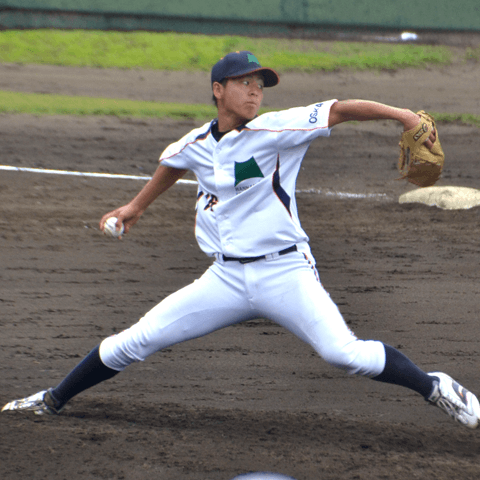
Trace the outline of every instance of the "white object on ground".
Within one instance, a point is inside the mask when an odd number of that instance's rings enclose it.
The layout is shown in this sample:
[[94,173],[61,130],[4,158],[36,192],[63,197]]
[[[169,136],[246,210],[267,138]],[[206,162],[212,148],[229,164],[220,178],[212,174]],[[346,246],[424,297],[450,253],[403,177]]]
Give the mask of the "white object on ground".
[[446,186],[433,186],[431,187],[421,188],[402,194],[399,198],[399,203],[422,203],[427,205],[449,210],[469,209],[480,205],[480,190],[466,187]]

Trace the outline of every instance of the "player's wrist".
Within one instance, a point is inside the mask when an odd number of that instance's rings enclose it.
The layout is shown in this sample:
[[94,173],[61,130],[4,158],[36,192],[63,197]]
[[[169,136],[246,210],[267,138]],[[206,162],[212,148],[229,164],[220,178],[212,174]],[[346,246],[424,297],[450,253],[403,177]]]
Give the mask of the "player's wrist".
[[139,218],[144,212],[147,209],[148,205],[144,205],[142,202],[138,202],[134,199],[128,204],[127,205],[127,214],[128,218]]
[[404,125],[404,130],[407,131],[414,127],[418,124],[419,119],[419,115],[408,109],[402,109],[401,108],[400,113],[398,120]]

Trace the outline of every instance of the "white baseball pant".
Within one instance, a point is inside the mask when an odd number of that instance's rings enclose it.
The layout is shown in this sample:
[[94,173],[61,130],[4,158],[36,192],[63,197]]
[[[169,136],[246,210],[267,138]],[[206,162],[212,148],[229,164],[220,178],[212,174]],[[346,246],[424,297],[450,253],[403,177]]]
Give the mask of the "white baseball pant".
[[100,356],[103,363],[109,368],[120,371],[131,363],[145,360],[149,355],[178,343],[203,336],[222,328],[250,319],[266,318],[285,328],[310,345],[325,361],[350,373],[374,377],[383,371],[385,364],[385,351],[382,342],[370,340],[366,341],[360,340],[350,331],[338,309],[319,281],[318,274],[314,266],[303,253],[294,252],[269,260],[264,260],[243,264],[239,262],[217,259],[202,277],[164,299],[135,324],[123,332],[107,338],[100,345]]

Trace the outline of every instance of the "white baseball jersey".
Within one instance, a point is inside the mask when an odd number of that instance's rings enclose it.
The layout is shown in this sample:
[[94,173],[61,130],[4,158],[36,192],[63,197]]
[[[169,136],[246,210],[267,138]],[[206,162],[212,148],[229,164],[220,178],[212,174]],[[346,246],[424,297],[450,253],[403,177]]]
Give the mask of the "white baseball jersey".
[[218,143],[210,132],[215,120],[193,130],[177,142],[172,144],[161,154],[160,161],[166,166],[194,171],[199,184],[197,202],[196,237],[200,247],[207,255],[223,254],[232,257],[248,257],[274,253],[294,245],[302,252],[309,253],[308,238],[300,224],[295,197],[296,179],[303,159],[311,142],[319,136],[329,136],[328,119],[331,106],[336,99],[303,107],[269,113],[257,117],[245,125],[225,134]]

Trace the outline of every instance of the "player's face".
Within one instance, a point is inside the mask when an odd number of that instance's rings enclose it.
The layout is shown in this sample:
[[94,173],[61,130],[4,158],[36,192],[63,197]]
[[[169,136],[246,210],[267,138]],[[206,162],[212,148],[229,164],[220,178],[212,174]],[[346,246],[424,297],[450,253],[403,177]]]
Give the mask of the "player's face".
[[264,80],[262,75],[258,74],[253,74],[245,76],[229,79],[223,88],[219,89],[220,98],[217,97],[219,109],[219,115],[226,115],[232,118],[238,118],[239,125],[247,121],[253,119],[257,114],[263,99]]

